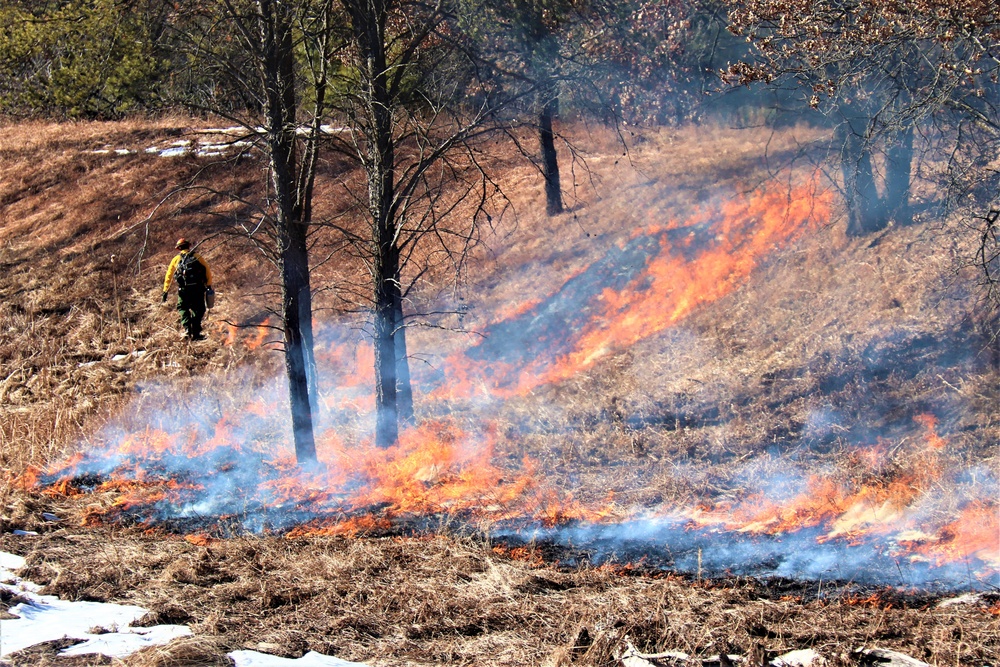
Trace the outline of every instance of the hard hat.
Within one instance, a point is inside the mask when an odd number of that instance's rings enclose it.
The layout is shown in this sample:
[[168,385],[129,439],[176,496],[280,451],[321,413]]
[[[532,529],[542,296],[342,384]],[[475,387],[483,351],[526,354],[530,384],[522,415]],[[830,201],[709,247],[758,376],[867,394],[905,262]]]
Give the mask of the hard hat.
[[178,239],[175,245],[176,249],[186,249],[190,248],[190,243],[187,239],[183,238]]

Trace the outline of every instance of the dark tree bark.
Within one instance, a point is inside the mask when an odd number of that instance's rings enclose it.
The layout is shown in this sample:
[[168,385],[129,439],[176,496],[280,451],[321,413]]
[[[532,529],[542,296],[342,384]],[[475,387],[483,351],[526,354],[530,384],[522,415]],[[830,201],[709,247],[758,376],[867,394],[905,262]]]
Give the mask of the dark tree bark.
[[[406,341],[405,316],[402,305],[402,297],[395,303],[394,314],[394,342],[396,358],[397,376],[397,411],[400,423],[408,425],[414,423],[413,395]],[[397,276],[397,283],[402,284]]]
[[542,157],[542,169],[545,182],[546,204],[546,212],[550,216],[562,213],[564,209],[561,194],[561,186],[558,162],[554,139],[553,126],[553,119],[558,113],[558,96],[552,95],[541,108],[539,119],[539,125],[540,145]]
[[836,133],[842,153],[841,164],[848,215],[848,224],[847,233],[851,236],[861,236],[883,229],[887,222],[882,201],[879,197],[875,181],[870,148],[865,141],[863,135],[854,128],[850,122],[844,122],[839,125]]
[[397,304],[401,303],[400,283],[400,255],[396,233],[394,204],[395,184],[395,151],[392,110],[394,106],[389,89],[385,35],[388,10],[387,0],[351,0],[345,3],[349,11],[363,69],[363,92],[368,120],[366,164],[368,179],[370,217],[373,228],[374,332],[376,415],[376,445],[385,449],[398,441],[397,374],[397,355],[395,347],[396,316]]
[[[245,139],[256,148],[241,155],[249,159],[260,157],[267,174],[261,197],[248,200],[239,192],[225,193],[209,188],[209,198],[224,194],[253,212],[253,225],[241,216],[230,232],[247,238],[276,269],[281,286],[280,305],[275,308],[282,321],[283,349],[296,459],[301,463],[316,461],[313,419],[318,412],[317,404],[309,246],[313,214],[312,205],[320,145],[330,140],[322,128],[328,112],[329,75],[334,50],[339,47],[338,16],[332,3],[279,0],[224,1],[192,4],[174,36],[184,48],[180,53],[191,66],[196,80],[219,81],[218,97],[207,91],[195,104],[245,127]],[[223,215],[228,219],[234,218],[228,210]]]
[[281,250],[282,266],[282,310],[286,373],[289,385],[289,394],[296,459],[301,463],[317,460],[313,429],[313,412],[309,378],[307,349],[311,344],[305,333],[311,330],[311,295],[305,237],[302,225],[292,224],[283,242],[288,244]]
[[[480,241],[479,227],[492,219],[488,208],[500,187],[482,161],[481,147],[493,136],[511,135],[512,128],[523,126],[519,111],[540,98],[536,81],[519,76],[508,77],[501,66],[485,60],[463,22],[464,5],[440,0],[424,3],[397,3],[393,0],[339,0],[345,16],[343,84],[330,92],[339,101],[331,105],[350,131],[327,137],[330,147],[357,164],[368,180],[364,233],[332,223],[358,253],[372,281],[370,301],[375,359],[375,444],[385,449],[397,443],[401,423],[412,421],[414,412],[406,341],[407,317],[422,318],[430,314],[404,313],[403,297],[412,282],[445,266],[460,276],[469,253]],[[468,91],[477,90],[470,105]]]
[[394,292],[398,292],[395,281],[391,279],[382,279],[376,287],[375,328],[374,350],[375,354],[376,390],[376,446],[387,449],[398,441],[398,422],[396,356],[394,330],[395,329]]
[[296,458],[300,463],[316,460],[308,375],[308,363],[311,356],[312,330],[311,295],[305,221],[298,180],[296,146],[296,105],[294,85],[294,55],[289,8],[285,3],[268,0],[258,0],[257,5],[262,50],[261,71],[266,103],[265,118],[272,182],[276,204],[276,232],[282,282],[282,310],[285,360]]
[[914,154],[914,127],[910,123],[901,131],[891,137],[886,152],[885,207],[889,217],[898,224],[905,225],[912,221],[912,211],[909,203],[911,183],[911,172]]

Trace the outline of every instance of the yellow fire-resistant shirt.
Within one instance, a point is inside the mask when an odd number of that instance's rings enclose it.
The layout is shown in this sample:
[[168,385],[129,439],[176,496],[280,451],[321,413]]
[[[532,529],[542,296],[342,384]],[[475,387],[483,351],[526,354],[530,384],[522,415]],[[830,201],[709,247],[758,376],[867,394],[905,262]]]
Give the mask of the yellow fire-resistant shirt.
[[[172,282],[175,273],[182,259],[190,251],[182,251],[176,256],[175,256],[168,267],[164,282],[163,291],[168,292]],[[212,287],[212,274],[210,269],[207,264],[199,255],[195,254],[195,259],[204,267],[206,276],[206,287]]]

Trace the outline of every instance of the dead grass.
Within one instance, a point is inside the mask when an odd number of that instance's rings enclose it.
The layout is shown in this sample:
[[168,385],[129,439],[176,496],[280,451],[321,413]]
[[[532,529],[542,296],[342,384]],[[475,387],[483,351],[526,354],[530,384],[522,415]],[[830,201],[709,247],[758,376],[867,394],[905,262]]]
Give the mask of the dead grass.
[[[513,461],[529,454],[556,483],[596,503],[612,490],[621,506],[687,505],[747,490],[737,481],[751,463],[764,480],[770,471],[842,470],[853,447],[871,447],[883,440],[908,452],[919,451],[926,434],[914,417],[925,413],[937,419],[937,433],[949,441],[946,475],[957,475],[975,465],[996,466],[998,432],[987,407],[999,398],[987,338],[979,331],[971,279],[957,271],[958,259],[969,254],[959,229],[936,219],[889,230],[875,238],[848,240],[838,219],[765,262],[738,291],[688,316],[679,326],[656,333],[565,382],[536,389],[525,397],[474,409],[497,420],[502,453]],[[635,230],[672,219],[683,220],[703,203],[745,191],[760,172],[765,139],[771,156],[795,153],[818,136],[804,127],[768,138],[722,128],[650,133],[633,149],[629,166],[609,148],[590,159],[590,176],[573,211],[556,218],[524,215],[496,255],[503,266],[477,282],[468,294],[466,322],[483,331],[502,313],[555,294],[566,279],[596,261]],[[416,350],[445,346],[438,334],[417,332]],[[509,174],[514,191],[534,175],[524,167]],[[617,425],[610,416],[614,410],[623,416]]]
[[[134,656],[121,666],[219,664],[224,651],[247,647],[292,656],[311,650],[375,664],[608,665],[626,633],[640,649],[764,656],[811,646],[837,665],[855,664],[849,653],[860,645],[893,648],[936,665],[992,664],[1000,648],[996,601],[937,608],[935,598],[792,582],[735,579],[702,581],[634,568],[558,567],[539,545],[529,560],[513,560],[487,542],[453,536],[298,540],[244,537],[197,546],[177,537],[118,526],[86,529],[45,522],[43,510],[74,519],[115,497],[42,498],[1,485],[2,526],[42,531],[40,538],[0,536],[0,548],[29,556],[23,575],[70,599],[125,600],[151,609],[150,622],[189,622],[199,637]],[[939,223],[928,222],[849,242],[836,223],[768,261],[740,290],[566,382],[456,418],[493,419],[499,428],[498,460],[515,464],[530,455],[552,483],[596,502],[612,491],[623,508],[692,503],[746,494],[741,473],[823,469],[842,480],[858,474],[849,455],[853,448],[885,440],[894,452],[887,465],[912,468],[924,430],[912,417],[932,413],[950,446],[941,461],[946,470],[998,469],[997,378],[977,329],[968,285],[954,271],[955,235]],[[219,321],[261,322],[266,312],[260,288],[271,276],[246,249],[212,239],[204,252],[221,280],[210,342],[190,347],[180,342],[174,312],[158,304],[160,286],[174,237],[212,232],[194,210],[158,218],[147,241],[141,222],[163,194],[204,166],[195,160],[165,160],[141,152],[147,143],[184,135],[194,122],[187,118],[117,124],[37,124],[0,127],[0,361],[0,462],[13,475],[77,451],[111,418],[139,429],[147,412],[183,412],[187,400],[216,395],[221,409],[245,404],[262,380],[278,373],[278,355],[248,348],[255,331],[240,332],[231,346]],[[577,170],[570,212],[552,219],[537,214],[542,196],[537,171],[513,166],[503,176],[518,215],[516,227],[509,218],[463,296],[468,326],[480,329],[530,299],[543,298],[638,228],[685,216],[703,203],[755,185],[766,137],[720,128],[652,133],[634,138],[630,163],[607,134],[587,139],[589,171]],[[463,344],[453,333],[419,329],[412,350],[450,350]],[[794,152],[816,134],[802,127],[770,139],[771,152]],[[448,283],[437,274],[415,299],[427,305]],[[215,175],[224,184],[245,188],[254,175],[225,170]],[[140,152],[122,157],[84,152],[126,145]],[[360,437],[367,423],[357,417],[344,437]],[[422,416],[457,407],[419,403]],[[57,660],[52,650],[13,664]],[[147,249],[140,269],[133,258],[144,243]],[[351,268],[329,266],[324,280]],[[155,382],[168,391],[145,392]]]
[[[15,474],[60,457],[118,410],[130,390],[154,378],[181,378],[236,366],[248,357],[245,345],[222,345],[228,334],[221,321],[262,321],[263,304],[242,297],[267,279],[252,253],[230,252],[211,239],[203,251],[219,277],[219,306],[207,319],[212,341],[193,348],[181,343],[174,309],[159,304],[162,275],[173,252],[173,239],[184,234],[199,239],[212,232],[196,214],[159,216],[144,224],[160,200],[206,165],[194,157],[163,158],[145,153],[145,148],[187,135],[194,120],[170,118],[149,122],[56,124],[33,123],[0,127],[0,298],[0,325],[5,333],[0,348],[3,373],[0,382],[0,458],[5,469]],[[131,150],[128,155],[102,154],[93,151],[121,148]],[[219,175],[237,187],[230,172]]]
[[[509,445],[543,457],[546,469],[567,481],[589,475],[591,480],[578,486],[599,495],[613,488],[623,504],[656,505],[666,498],[683,503],[716,495],[755,458],[774,467],[806,471],[846,464],[849,449],[874,446],[881,440],[919,450],[926,434],[914,417],[928,413],[938,420],[937,433],[949,441],[947,470],[956,474],[974,465],[996,466],[998,431],[986,407],[998,399],[987,339],[975,328],[975,298],[953,268],[954,251],[944,230],[924,226],[892,230],[871,248],[871,239],[848,243],[833,229],[806,240],[756,273],[745,288],[690,317],[677,328],[656,334],[563,384],[538,390],[525,400],[508,402],[499,413],[515,435]],[[615,396],[627,428],[616,428],[608,417]]]
[[0,545],[26,553],[29,565],[21,574],[47,586],[43,593],[76,593],[79,599],[114,600],[147,606],[160,622],[185,620],[197,635],[116,663],[126,667],[223,664],[220,654],[245,647],[294,658],[310,650],[376,665],[451,664],[480,665],[613,665],[613,654],[627,634],[642,651],[679,650],[702,656],[726,652],[772,657],[793,649],[812,647],[835,665],[855,665],[851,652],[858,647],[892,648],[936,665],[989,664],[1000,648],[1000,618],[988,611],[996,596],[985,596],[966,604],[939,606],[937,597],[849,587],[747,579],[697,580],[628,568],[561,568],[529,560],[511,560],[483,542],[442,536],[423,538],[290,540],[248,537],[195,546],[174,535],[149,536],[117,529],[53,530],[31,541]]
[[111,663],[115,667],[230,667],[232,662],[226,655],[226,647],[218,641],[202,637],[187,637],[176,639],[164,646],[150,647],[137,652],[123,659],[116,660]]
[[[581,155],[564,178],[567,212],[555,217],[544,216],[544,193],[538,188],[539,174],[534,167],[514,163],[506,170],[502,185],[512,204],[512,211],[489,246],[496,263],[485,262],[470,276],[473,285],[468,291],[468,328],[481,330],[508,307],[551,295],[570,277],[605,255],[615,244],[642,229],[689,217],[701,203],[723,200],[758,185],[765,168],[765,156],[778,161],[805,148],[808,143],[822,139],[822,134],[808,128],[794,128],[772,137],[764,133],[712,126],[696,128],[647,131],[627,137],[629,148],[626,153],[611,132],[597,127],[568,133],[571,141],[580,148]],[[571,158],[565,150],[560,159],[569,162]]]

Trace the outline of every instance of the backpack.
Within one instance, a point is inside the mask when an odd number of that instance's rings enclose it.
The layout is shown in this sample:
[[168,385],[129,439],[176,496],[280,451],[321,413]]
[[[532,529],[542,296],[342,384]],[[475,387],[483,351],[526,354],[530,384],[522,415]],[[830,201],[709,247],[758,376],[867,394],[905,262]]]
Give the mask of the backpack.
[[204,287],[207,281],[207,274],[204,266],[198,259],[192,251],[182,256],[176,271],[176,278],[179,289],[198,287]]

